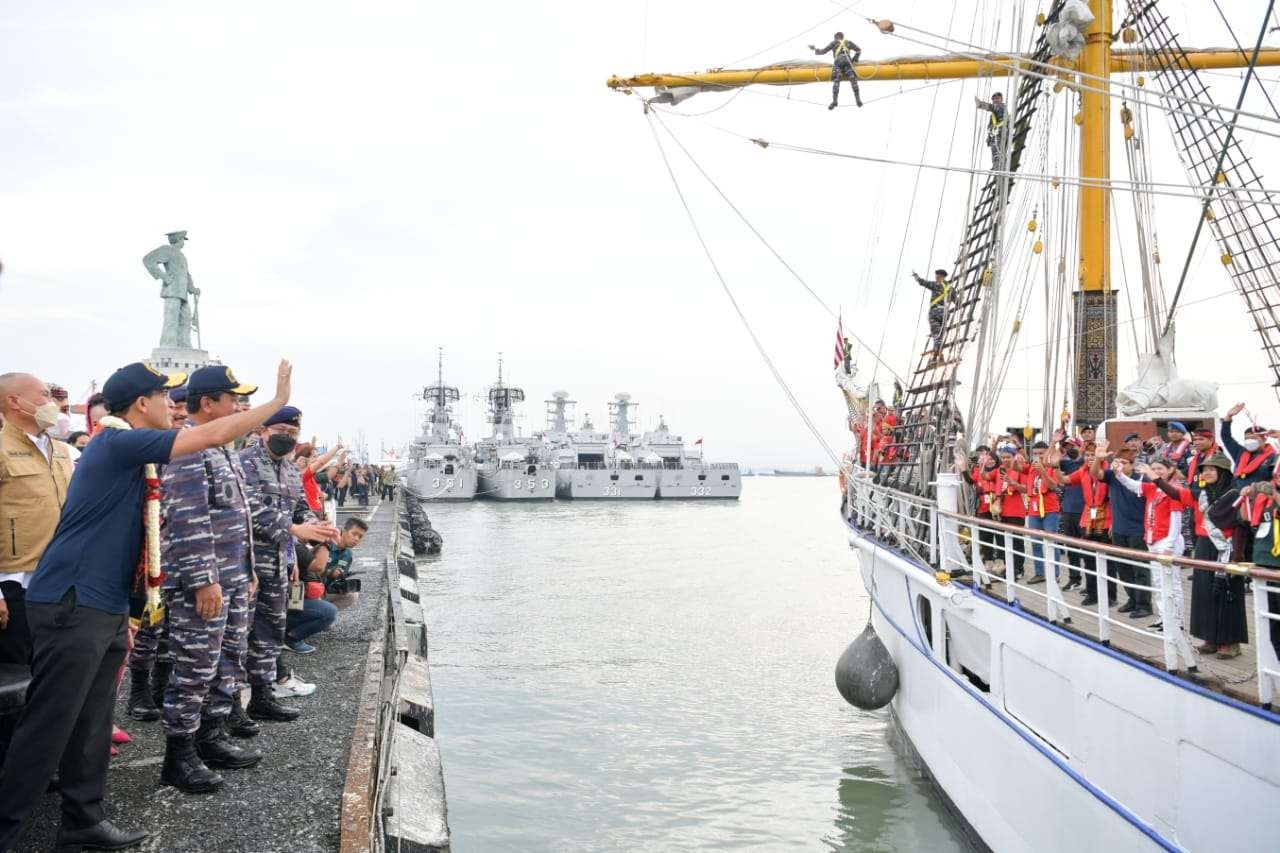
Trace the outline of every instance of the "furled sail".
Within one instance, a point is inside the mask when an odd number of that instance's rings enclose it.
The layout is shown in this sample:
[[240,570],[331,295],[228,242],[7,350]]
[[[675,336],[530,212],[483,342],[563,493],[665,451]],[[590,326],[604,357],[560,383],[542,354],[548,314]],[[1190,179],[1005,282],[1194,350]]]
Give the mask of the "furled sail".
[[1117,394],[1117,409],[1123,416],[1132,417],[1156,410],[1183,409],[1210,412],[1217,409],[1219,384],[1215,382],[1180,378],[1173,358],[1174,346],[1174,332],[1172,328],[1160,339],[1156,352],[1142,355],[1139,360],[1137,379]]

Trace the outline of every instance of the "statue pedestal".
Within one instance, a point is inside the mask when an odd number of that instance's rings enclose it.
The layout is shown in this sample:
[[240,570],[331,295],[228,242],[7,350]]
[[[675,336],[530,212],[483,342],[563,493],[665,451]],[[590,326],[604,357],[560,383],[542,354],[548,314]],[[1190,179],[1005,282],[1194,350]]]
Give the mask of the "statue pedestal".
[[146,361],[150,366],[163,373],[181,372],[188,373],[205,366],[219,363],[216,359],[210,358],[207,351],[192,348],[180,347],[158,347],[152,350],[151,357]]

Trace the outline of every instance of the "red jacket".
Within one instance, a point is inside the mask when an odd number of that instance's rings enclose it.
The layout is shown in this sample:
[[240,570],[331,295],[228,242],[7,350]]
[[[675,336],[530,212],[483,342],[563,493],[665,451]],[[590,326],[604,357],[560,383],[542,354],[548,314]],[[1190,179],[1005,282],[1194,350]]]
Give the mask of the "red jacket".
[[1067,480],[1068,484],[1080,487],[1084,497],[1085,506],[1080,519],[1080,527],[1087,532],[1101,532],[1111,529],[1111,511],[1107,484],[1092,477],[1089,471],[1089,466],[1083,466],[1070,474]]
[[1176,502],[1158,488],[1153,482],[1141,482],[1140,486],[1146,502],[1144,512],[1144,540],[1149,546],[1166,538],[1170,535],[1172,514],[1176,512],[1181,513],[1182,503]]
[[1018,524],[1027,514],[1025,495],[1021,492],[1009,486],[1010,482],[1022,484],[1026,472],[1020,472],[1002,467],[997,469],[996,486],[995,494],[999,495],[1001,511],[1001,516],[1006,519],[1016,519]]
[[1051,473],[1047,475],[1042,475],[1033,467],[1029,466],[1023,473],[1023,482],[1027,487],[1028,506],[1027,515],[1043,518],[1050,514],[1060,512],[1060,504],[1056,489],[1057,483],[1053,478]]

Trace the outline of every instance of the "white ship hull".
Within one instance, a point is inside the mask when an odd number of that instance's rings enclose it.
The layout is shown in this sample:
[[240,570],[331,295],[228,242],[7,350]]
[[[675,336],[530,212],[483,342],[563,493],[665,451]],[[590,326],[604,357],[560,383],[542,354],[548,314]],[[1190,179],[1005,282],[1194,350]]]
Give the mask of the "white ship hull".
[[738,499],[741,495],[742,487],[740,473],[735,465],[730,467],[701,469],[691,468],[682,468],[676,469],[666,468],[659,470],[659,480],[657,496],[663,499]]
[[451,474],[444,474],[440,468],[424,467],[410,467],[405,473],[405,480],[409,488],[417,494],[421,499],[429,501],[457,501],[474,500],[477,489],[477,472],[473,466],[457,466]]
[[[1280,834],[1280,717],[1187,683],[1102,645],[1049,625],[1019,608],[953,584],[939,585],[931,569],[880,543],[850,523],[850,547],[857,553],[865,587],[873,598],[872,622],[899,669],[899,689],[891,704],[901,729],[943,792],[993,851],[1171,850],[1234,851],[1274,849]],[[986,691],[957,670],[963,657],[988,667]]]
[[527,468],[486,470],[482,467],[479,471],[479,497],[497,500],[549,500],[554,498],[556,493],[556,482],[555,471],[545,465],[536,465],[534,473],[528,473]]
[[556,497],[579,500],[595,499],[604,500],[654,500],[657,493],[659,471],[655,469],[592,469],[562,468],[556,471]]

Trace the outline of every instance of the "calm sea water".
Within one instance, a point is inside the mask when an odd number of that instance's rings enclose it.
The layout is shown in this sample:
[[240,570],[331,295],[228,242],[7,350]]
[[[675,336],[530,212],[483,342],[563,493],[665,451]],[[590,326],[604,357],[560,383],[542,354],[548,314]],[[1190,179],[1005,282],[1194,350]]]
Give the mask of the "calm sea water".
[[859,712],[840,699],[832,681],[836,658],[866,622],[868,603],[838,521],[836,481],[828,478],[747,478],[740,502],[681,502],[428,505],[429,515],[445,537],[444,555],[423,560],[422,588],[428,621],[438,740],[443,756],[454,851],[731,850],[947,851],[967,849],[958,829],[928,786],[893,747],[887,714]]

